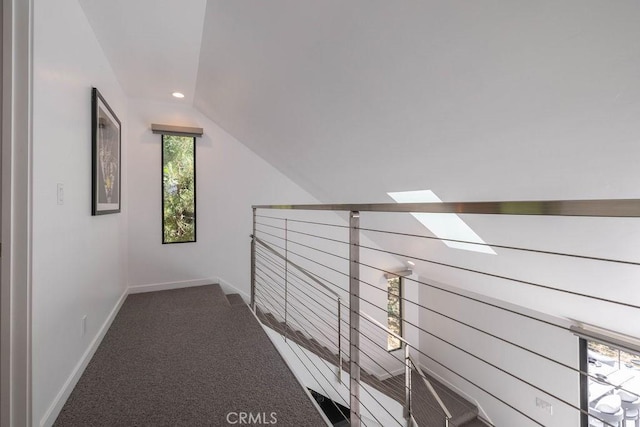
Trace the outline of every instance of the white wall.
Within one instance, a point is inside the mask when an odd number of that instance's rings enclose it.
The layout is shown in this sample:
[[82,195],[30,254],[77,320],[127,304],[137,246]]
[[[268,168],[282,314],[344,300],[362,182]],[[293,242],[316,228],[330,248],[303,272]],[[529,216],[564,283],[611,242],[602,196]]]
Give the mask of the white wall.
[[[578,370],[578,338],[570,332],[440,290],[421,285],[420,292],[420,303],[432,310],[420,309],[420,326],[430,333],[421,332],[421,348],[429,357],[421,356],[421,362],[430,372],[439,377],[480,406],[495,425],[535,426],[533,422],[458,376],[463,376],[544,425],[551,427],[559,427],[579,424],[579,411],[479,360],[483,359],[543,390],[548,391],[575,406],[579,406],[579,375],[574,371],[439,315],[438,312],[572,367]],[[421,277],[420,281],[432,284],[440,288],[477,299],[566,327],[569,322],[446,285]],[[537,397],[553,405],[553,415],[548,414],[535,406]],[[434,337],[441,337],[460,348],[455,348]],[[437,361],[452,369],[456,374],[443,368]],[[474,355],[465,354],[462,349]]]
[[[126,99],[81,9],[76,0],[47,1],[36,0],[34,15],[33,172],[33,234],[32,238],[33,324],[33,424],[51,424],[65,399],[64,387],[81,369],[83,358],[126,289],[127,232],[127,152],[123,150],[122,187],[122,213],[91,217],[91,86],[97,87],[123,123],[123,147],[127,145],[127,112]],[[56,205],[56,183],[64,183],[64,205]],[[81,336],[81,318],[87,316],[86,334]]]
[[[293,201],[311,203],[317,202],[311,196],[216,125],[189,106],[178,103],[163,103],[132,100],[129,106],[129,118],[127,150],[131,167],[129,171],[129,283],[132,287],[168,283],[201,283],[209,279],[219,279],[222,285],[229,284],[248,295],[250,291],[250,237],[252,221],[252,204],[289,203]],[[161,213],[161,137],[150,132],[151,123],[204,127],[204,135],[196,141],[196,199],[197,243],[162,244]]]

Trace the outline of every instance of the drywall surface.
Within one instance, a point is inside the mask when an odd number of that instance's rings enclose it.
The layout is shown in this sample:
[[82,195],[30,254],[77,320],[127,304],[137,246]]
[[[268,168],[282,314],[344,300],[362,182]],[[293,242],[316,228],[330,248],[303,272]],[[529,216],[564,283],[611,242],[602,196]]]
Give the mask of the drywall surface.
[[[126,238],[127,220],[126,173],[127,155],[123,151],[122,186],[122,213],[91,217],[91,87],[97,87],[123,123],[123,135],[126,135],[127,118],[126,99],[77,1],[65,0],[54,2],[35,0],[34,6],[33,167],[32,173],[33,197],[32,271],[33,289],[33,423],[38,425],[51,423],[65,398],[64,394],[88,351],[126,289]],[[64,194],[62,205],[57,202],[57,184],[63,184]],[[86,316],[86,327],[83,331],[83,316]]]
[[[421,362],[428,370],[479,405],[495,425],[544,426],[555,427],[579,424],[579,411],[571,406],[579,407],[578,338],[568,331],[548,324],[552,323],[567,326],[567,322],[467,291],[420,277],[419,281],[434,286],[420,285],[420,302],[426,309],[420,309],[421,343]],[[536,406],[536,399],[540,399],[552,405],[552,415]],[[546,322],[539,322],[525,316],[542,319]]]
[[[178,103],[165,103],[131,100],[127,145],[130,164],[128,188],[130,196],[129,223],[129,286],[136,286],[210,279],[230,284],[246,294],[250,294],[250,237],[252,226],[252,205],[295,202],[315,203],[315,199],[216,125],[189,106]],[[196,140],[196,243],[162,244],[161,178],[161,136],[151,133],[150,123],[203,127],[204,135]]]

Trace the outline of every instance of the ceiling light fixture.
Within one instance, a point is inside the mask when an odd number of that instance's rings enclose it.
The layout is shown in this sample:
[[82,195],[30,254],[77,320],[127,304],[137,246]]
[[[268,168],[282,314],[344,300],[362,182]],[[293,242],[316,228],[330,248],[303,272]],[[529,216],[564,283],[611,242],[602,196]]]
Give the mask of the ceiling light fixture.
[[179,92],[173,92],[172,95],[173,96],[176,98],[180,98],[181,99],[185,97],[185,95],[183,93]]
[[411,266],[415,266],[415,263],[409,260],[407,260],[407,264]]

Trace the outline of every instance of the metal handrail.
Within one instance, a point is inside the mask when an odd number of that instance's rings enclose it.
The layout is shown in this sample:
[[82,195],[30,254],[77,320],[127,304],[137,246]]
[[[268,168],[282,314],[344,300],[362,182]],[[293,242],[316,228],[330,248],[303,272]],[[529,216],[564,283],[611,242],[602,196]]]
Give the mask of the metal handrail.
[[416,369],[416,370],[425,383],[425,384],[441,408],[444,412],[446,417],[446,425],[448,426],[449,421],[452,417],[452,415],[444,403],[435,389],[422,370],[422,368],[415,361],[410,355],[409,359],[411,363]]
[[307,271],[307,270],[300,266],[281,254],[265,242],[256,236],[252,236],[255,240],[259,244],[272,253],[298,270],[308,278],[332,294],[338,299],[341,299],[341,296],[336,292]]
[[412,345],[405,339],[399,335],[395,333],[379,322],[371,316],[366,313],[362,311],[360,311],[360,315],[366,318],[377,326],[382,329],[389,334],[406,344],[410,346]]
[[[419,365],[415,363],[414,359],[410,355],[409,350],[412,346],[412,344],[402,337],[389,329],[369,315],[367,313],[360,311],[360,314],[374,324],[405,344],[405,382],[407,385],[407,392],[411,394],[412,390],[410,379],[410,371],[409,364],[414,366],[425,383],[428,389],[439,405],[445,414],[445,425],[449,426],[449,421],[452,417],[451,413],[440,397],[436,390],[433,387],[430,381],[426,377]],[[411,417],[411,412],[410,407],[411,397],[410,395],[406,397],[406,404],[408,409],[407,418]]]
[[469,202],[417,203],[338,204],[303,204],[281,205],[254,205],[252,209],[316,210],[333,211],[351,211],[425,213],[485,214],[512,215],[578,216],[599,217],[640,217],[640,199],[599,199],[597,200],[564,200],[542,201],[503,201]]
[[[360,282],[359,237],[360,230],[359,221],[360,212],[472,214],[499,215],[560,216],[587,217],[631,217],[640,218],[640,199],[601,199],[596,200],[496,201],[477,202],[411,203],[341,204],[253,205],[254,218],[253,233],[256,234],[256,209],[263,209],[350,212],[349,225],[343,228],[349,228],[349,288],[350,304],[346,306],[350,312],[350,338],[351,378],[350,383],[351,407],[351,417],[354,421],[354,426],[359,427],[360,410],[359,389],[359,354],[358,339],[360,332],[358,319],[363,316],[405,344],[405,374],[406,390],[404,415],[408,425],[415,424],[411,403],[411,364],[415,368],[446,415],[445,421],[448,426],[452,415],[422,370],[409,353],[411,344],[365,313],[360,312],[359,307]],[[523,412],[463,377],[471,384],[479,388],[534,422],[535,420]],[[326,287],[314,277],[310,276],[307,271],[297,266],[302,272],[324,288],[335,294],[332,290]],[[587,412],[563,400],[562,402],[579,410],[584,418],[590,415]],[[252,272],[255,268],[254,263],[255,241],[252,241]],[[532,385],[516,376],[510,375],[548,394],[546,391]],[[255,280],[252,275],[252,294]],[[581,335],[575,328],[571,328],[576,334]],[[491,366],[495,366],[484,360],[480,359]]]
[[[356,309],[356,313],[360,316],[364,317],[387,333],[393,336],[404,344],[405,386],[405,395],[404,416],[409,426],[415,426],[416,424],[411,405],[412,399],[411,364],[418,369],[420,375],[425,382],[427,387],[445,414],[445,425],[448,426],[452,415],[438,394],[424,374],[410,356],[410,349],[413,345],[404,338],[391,330],[366,313]],[[339,294],[311,274],[305,269],[292,261],[286,256],[281,254],[265,242],[255,235],[255,209],[261,206],[254,206],[254,232],[251,236],[252,240],[252,275],[255,268],[255,244],[257,243],[274,255],[284,261],[287,265],[291,265],[315,283],[336,297],[338,306],[338,378],[339,382],[342,382],[342,373],[341,326],[342,321],[341,316],[342,303]],[[252,293],[254,288],[254,280],[252,276]],[[286,323],[286,304],[285,306],[285,325]],[[287,291],[285,287],[285,302]]]

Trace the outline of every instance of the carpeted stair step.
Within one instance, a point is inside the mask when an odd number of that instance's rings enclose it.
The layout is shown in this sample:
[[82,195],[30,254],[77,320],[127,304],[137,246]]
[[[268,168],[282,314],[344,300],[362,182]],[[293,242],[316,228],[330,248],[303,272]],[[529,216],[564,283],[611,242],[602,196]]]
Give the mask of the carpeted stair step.
[[476,416],[476,417],[471,420],[468,421],[461,424],[454,424],[454,421],[450,421],[450,425],[454,426],[463,427],[488,427],[488,424],[487,424],[482,421]]
[[[435,379],[428,375],[426,376],[452,415],[450,422],[451,425],[461,427],[477,419],[478,411],[476,406]],[[435,400],[427,388],[422,378],[413,371],[412,380],[414,395],[414,399],[416,411],[414,415],[419,425],[428,425],[428,420],[438,419],[443,416],[442,411],[438,409]]]
[[298,335],[301,340],[301,345],[316,355],[322,358],[326,358],[324,353],[314,340],[308,337],[302,332],[298,331]]
[[[478,412],[477,414],[477,407],[475,411],[471,410],[457,416],[455,416],[450,420],[450,424],[454,426],[458,426],[463,427],[463,426],[468,427],[471,425],[475,425],[472,423],[475,421],[481,422],[477,418]],[[482,422],[480,425],[484,425]]]
[[[487,427],[484,423],[477,418],[478,411],[475,405],[467,401],[448,388],[431,377],[427,376],[438,393],[453,415],[449,425],[460,427]],[[361,368],[361,381],[404,405],[405,396],[404,374],[382,380]],[[437,404],[419,376],[415,375],[412,379],[414,386],[414,393],[413,398],[415,406],[421,406],[425,408],[436,408],[435,412],[415,413],[418,425],[429,425],[435,419],[444,419],[437,408]],[[338,365],[338,356],[314,339],[307,337],[303,332],[289,328],[287,330],[287,337],[302,347],[335,365]],[[285,327],[284,322],[280,321],[272,313],[262,313],[258,308],[257,313],[258,317],[264,324],[284,336]],[[344,358],[342,364],[343,371],[348,375],[350,371],[350,363]]]
[[314,348],[309,342],[309,340],[302,332],[295,330],[294,333],[289,337],[293,340],[299,345],[308,350],[314,353],[315,353],[315,349]]
[[490,425],[480,420],[477,416],[476,418],[472,420],[461,425],[459,426],[462,427],[487,427]]
[[231,293],[233,294],[227,294],[226,297],[228,301],[231,306],[239,306],[237,305],[243,306],[247,304],[245,302],[241,295],[236,293]]
[[210,292],[211,292],[213,296],[213,300],[214,304],[218,304],[226,306],[230,305],[226,295],[222,289],[219,284],[213,284],[209,285],[205,285],[210,288]]
[[294,330],[294,334],[297,339],[301,342],[305,342],[306,341],[310,339],[305,335],[305,334],[298,330]]
[[327,360],[333,362],[331,363],[336,363],[337,361],[337,355],[333,354],[332,352],[317,341],[313,339],[308,340],[317,348],[321,356]]
[[265,316],[271,325],[272,326],[277,329],[280,330],[284,331],[284,324],[283,324],[271,313],[265,313]]

